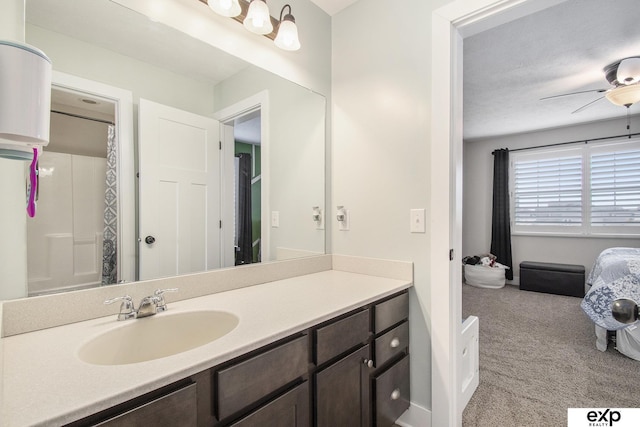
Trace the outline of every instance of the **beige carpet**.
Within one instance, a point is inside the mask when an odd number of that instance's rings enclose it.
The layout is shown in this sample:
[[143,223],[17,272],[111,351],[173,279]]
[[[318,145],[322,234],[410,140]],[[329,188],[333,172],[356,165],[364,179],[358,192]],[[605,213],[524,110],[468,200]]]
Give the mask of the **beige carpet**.
[[510,284],[499,290],[476,288],[463,284],[463,314],[479,316],[480,322],[480,385],[463,413],[463,427],[534,426],[566,426],[568,407],[640,407],[640,362],[625,357],[610,347],[605,353],[595,349],[595,336],[593,324],[580,308],[581,298],[570,297],[523,291]]

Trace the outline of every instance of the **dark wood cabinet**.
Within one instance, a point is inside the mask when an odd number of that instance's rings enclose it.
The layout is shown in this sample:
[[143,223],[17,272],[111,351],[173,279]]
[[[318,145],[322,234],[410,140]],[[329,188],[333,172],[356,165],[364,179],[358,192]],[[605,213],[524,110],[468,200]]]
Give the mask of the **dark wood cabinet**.
[[69,425],[74,426],[126,427],[144,427],[148,426],[169,427],[179,426],[192,427],[197,427],[197,399],[196,384],[186,382],[183,386],[172,385],[147,394],[139,399],[135,399]]
[[316,427],[355,426],[367,427],[369,423],[369,388],[368,384],[369,370],[367,363],[370,357],[369,352],[369,346],[364,346],[335,362],[316,374],[315,378],[316,390],[315,408],[316,412]]
[[263,406],[245,417],[229,425],[233,427],[309,427],[310,420],[309,399],[309,387],[308,382],[304,382],[281,396]]
[[131,427],[139,426],[180,427],[333,427],[338,426],[361,427],[390,427],[409,405],[409,345],[408,292],[404,291],[335,318],[169,385],[70,424],[71,427],[88,426]]
[[283,343],[271,349],[260,353],[240,362],[232,364],[228,367],[215,370],[215,382],[218,419],[222,420],[236,413],[302,377],[307,375],[309,367],[309,349],[308,338],[306,334],[287,342]]
[[410,406],[409,371],[409,355],[405,356],[392,365],[387,369],[374,376],[372,382],[372,392],[375,397],[374,403],[375,417],[375,423],[376,427],[387,427],[392,426],[397,419]]
[[409,336],[409,300],[407,291],[398,295],[377,303],[373,305],[374,335],[372,344],[374,353],[373,358],[375,368],[370,374],[370,387],[372,399],[371,421],[370,425],[378,427],[392,427],[399,416],[410,406]]

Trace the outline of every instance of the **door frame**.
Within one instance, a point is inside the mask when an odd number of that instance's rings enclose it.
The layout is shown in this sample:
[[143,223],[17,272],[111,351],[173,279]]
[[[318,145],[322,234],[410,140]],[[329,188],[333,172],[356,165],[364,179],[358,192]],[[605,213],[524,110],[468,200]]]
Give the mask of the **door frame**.
[[135,155],[133,121],[133,96],[131,91],[54,70],[52,74],[52,86],[71,91],[84,93],[106,99],[115,104],[115,123],[118,155],[117,162],[118,210],[118,236],[117,267],[118,281],[136,281],[136,234],[135,165],[134,159]]
[[[566,0],[457,0],[432,12],[432,40],[431,109],[431,200],[430,205],[432,217],[430,259],[431,266],[442,266],[448,264],[450,268],[432,268],[430,273],[431,293],[431,364],[432,426],[461,426],[463,409],[460,385],[462,348],[462,274],[461,270],[462,230],[462,187],[463,59],[463,38],[558,4]],[[454,251],[450,260],[450,250]]]
[[[235,152],[233,138],[225,137],[222,133],[227,131],[228,123],[239,117],[260,109],[261,127],[261,236],[261,263],[270,260],[270,213],[269,209],[270,203],[269,178],[270,174],[269,149],[269,95],[268,90],[264,90],[214,113],[212,117],[219,121],[221,125],[221,135],[222,151],[220,158],[221,162],[220,168],[221,172],[222,202],[221,212],[223,224],[234,224],[235,219],[234,196],[233,191],[235,178],[234,165],[233,161]],[[223,226],[221,233],[221,254],[223,262],[228,261],[227,254],[229,243],[233,246],[234,227]]]

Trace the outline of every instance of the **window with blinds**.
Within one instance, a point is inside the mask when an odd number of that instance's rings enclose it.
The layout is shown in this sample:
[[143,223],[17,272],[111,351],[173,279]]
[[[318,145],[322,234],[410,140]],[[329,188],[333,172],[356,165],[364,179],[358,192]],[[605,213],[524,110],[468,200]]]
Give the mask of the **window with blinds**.
[[511,153],[511,169],[510,174],[512,225],[512,232],[585,235],[640,235],[640,139],[623,141],[584,145],[571,148],[524,151]]
[[582,225],[582,158],[578,156],[562,157],[515,162],[514,168],[515,178],[515,198],[514,202],[515,222],[520,225]]
[[598,153],[591,154],[590,159],[591,215],[591,226],[627,226],[640,225],[640,149]]

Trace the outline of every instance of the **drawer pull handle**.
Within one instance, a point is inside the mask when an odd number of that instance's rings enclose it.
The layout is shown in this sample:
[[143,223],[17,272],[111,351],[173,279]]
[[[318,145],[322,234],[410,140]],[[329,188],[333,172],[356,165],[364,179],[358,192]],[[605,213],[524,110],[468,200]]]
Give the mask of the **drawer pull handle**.
[[369,368],[373,368],[374,364],[372,360],[368,359],[364,359],[363,362],[363,364],[367,366]]
[[391,342],[390,341],[390,346],[391,348],[395,348],[399,347],[400,343],[400,340],[397,338],[393,338]]
[[392,399],[390,400],[396,400],[401,397],[400,396],[401,394],[399,389],[395,389],[391,394],[390,398]]

